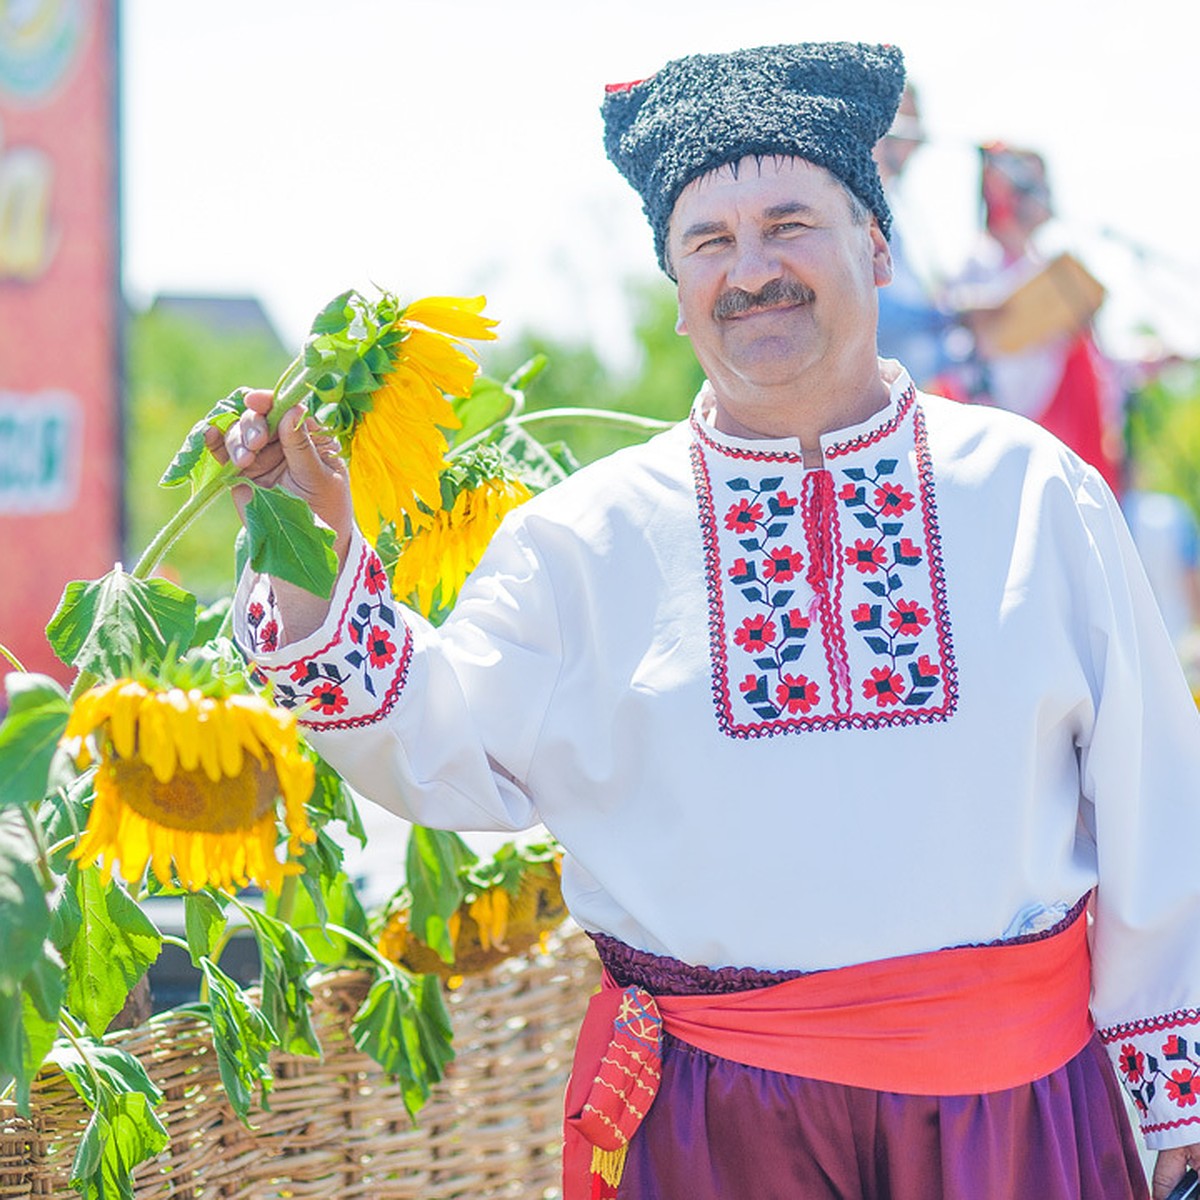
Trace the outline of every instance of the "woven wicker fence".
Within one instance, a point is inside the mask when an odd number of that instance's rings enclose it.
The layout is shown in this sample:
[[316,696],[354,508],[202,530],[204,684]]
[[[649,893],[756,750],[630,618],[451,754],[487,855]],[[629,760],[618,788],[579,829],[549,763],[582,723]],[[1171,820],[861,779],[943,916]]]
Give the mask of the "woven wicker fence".
[[[349,1200],[448,1200],[453,1197],[520,1197],[535,1200],[559,1195],[561,1106],[576,1030],[600,974],[589,938],[573,927],[551,940],[550,953],[511,959],[489,973],[470,979],[447,997],[455,1029],[456,1060],[413,1127],[399,1094],[373,1061],[357,1051],[347,1030],[370,982],[364,973],[342,972],[314,981],[314,1022],[324,1050],[323,1060],[281,1055],[274,1061],[276,1080],[269,1111],[255,1112],[253,1132],[241,1124],[224,1100],[211,1041],[194,1018],[169,1013],[135,1029],[111,1035],[110,1040],[140,1057],[165,1097],[160,1113],[172,1140],[157,1160],[142,1165],[135,1174],[135,1200],[302,1200],[313,1197]],[[0,1105],[0,1199],[74,1196],[67,1179],[86,1111],[67,1080],[56,1071],[43,1073],[35,1083],[32,1121],[19,1118],[11,1106]]]

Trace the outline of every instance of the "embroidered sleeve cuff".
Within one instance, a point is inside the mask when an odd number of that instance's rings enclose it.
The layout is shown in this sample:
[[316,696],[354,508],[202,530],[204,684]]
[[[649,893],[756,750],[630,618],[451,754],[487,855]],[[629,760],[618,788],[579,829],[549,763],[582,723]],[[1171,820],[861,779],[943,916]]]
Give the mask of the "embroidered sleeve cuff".
[[1119,1076],[1135,1105],[1147,1146],[1154,1150],[1200,1142],[1200,1010],[1190,1009],[1128,1023],[1100,1028],[1099,1034],[1113,1059]]
[[394,706],[405,685],[412,655],[412,635],[391,594],[386,572],[374,550],[356,533],[331,600],[329,614],[323,625],[310,636],[279,649],[280,618],[264,579],[243,580],[236,603],[236,639],[272,687],[276,704],[298,711],[298,723],[314,731],[349,729],[380,721]]

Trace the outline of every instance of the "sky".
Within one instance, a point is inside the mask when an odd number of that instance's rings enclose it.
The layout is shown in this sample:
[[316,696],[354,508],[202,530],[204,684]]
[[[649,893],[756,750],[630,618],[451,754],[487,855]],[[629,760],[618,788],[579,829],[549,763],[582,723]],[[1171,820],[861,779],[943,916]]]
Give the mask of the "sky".
[[1121,355],[1141,348],[1133,331],[1148,324],[1175,353],[1200,355],[1200,252],[1192,214],[1200,191],[1194,49],[1200,18],[1178,0],[1007,0],[1003,7],[960,0],[861,0],[849,5],[713,0],[487,0],[123,0],[123,201],[126,292],[138,307],[161,291],[258,294],[288,345],[298,347],[316,310],[344,288],[382,286],[406,296],[485,293],[502,330],[533,329],[593,345],[618,369],[631,361],[628,281],[656,276],[651,239],[636,197],[603,155],[599,106],[605,83],[640,78],[679,55],[796,40],[863,40],[900,45],[920,93],[929,142],[912,161],[899,211],[907,241],[932,279],[945,278],[960,265],[976,238],[977,144],[998,139],[1040,150],[1047,158],[1059,216],[1047,240],[1076,251],[1109,289],[1100,329]]

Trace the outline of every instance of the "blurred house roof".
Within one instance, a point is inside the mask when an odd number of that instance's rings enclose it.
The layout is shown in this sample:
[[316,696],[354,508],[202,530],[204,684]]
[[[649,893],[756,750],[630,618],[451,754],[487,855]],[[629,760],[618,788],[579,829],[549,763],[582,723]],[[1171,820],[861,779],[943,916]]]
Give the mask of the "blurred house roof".
[[278,333],[259,299],[251,295],[209,295],[161,293],[155,297],[150,309],[150,313],[162,313],[196,322],[214,333],[261,337],[268,340],[282,352],[286,351]]

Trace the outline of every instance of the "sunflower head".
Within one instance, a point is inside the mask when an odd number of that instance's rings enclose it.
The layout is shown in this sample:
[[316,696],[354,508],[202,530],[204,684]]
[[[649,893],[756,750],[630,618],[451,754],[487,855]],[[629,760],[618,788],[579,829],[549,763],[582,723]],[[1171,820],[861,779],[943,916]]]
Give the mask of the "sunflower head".
[[556,845],[537,845],[518,850],[511,845],[503,847],[492,861],[472,867],[464,880],[467,890],[461,905],[448,920],[448,931],[454,947],[454,962],[447,964],[409,929],[409,897],[403,888],[387,914],[377,940],[381,954],[417,973],[432,973],[449,980],[489,970],[506,958],[525,953],[541,943],[568,916],[561,889],[561,853]]
[[305,365],[318,374],[313,383],[317,420],[340,440],[349,458],[351,491],[356,520],[372,543],[385,523],[422,525],[439,504],[441,473],[448,447],[447,432],[460,427],[450,398],[470,395],[478,365],[461,343],[465,340],[492,340],[496,322],[482,315],[485,298],[431,297],[403,305],[390,292],[371,303],[356,292],[344,293],[318,316],[305,349]]
[[314,765],[301,751],[294,716],[250,692],[231,691],[227,678],[184,687],[155,679],[124,677],[86,691],[74,704],[64,736],[82,763],[91,759],[90,741],[98,750],[94,800],[86,829],[72,856],[86,866],[102,859],[102,872],[109,878],[118,862],[126,880],[138,879],[149,863],[160,884],[195,890],[208,886],[231,890],[252,882],[277,892],[285,875],[300,869],[277,858],[277,799],[282,797],[289,855],[315,839],[304,812],[314,783]]
[[457,459],[441,473],[441,504],[419,524],[407,522],[398,541],[381,543],[381,553],[390,570],[394,594],[427,616],[435,619],[451,607],[466,577],[474,569],[505,515],[531,497],[531,490],[507,468],[499,450],[488,445]]

